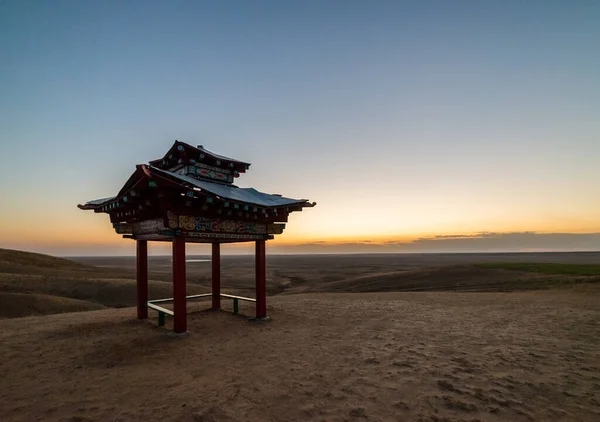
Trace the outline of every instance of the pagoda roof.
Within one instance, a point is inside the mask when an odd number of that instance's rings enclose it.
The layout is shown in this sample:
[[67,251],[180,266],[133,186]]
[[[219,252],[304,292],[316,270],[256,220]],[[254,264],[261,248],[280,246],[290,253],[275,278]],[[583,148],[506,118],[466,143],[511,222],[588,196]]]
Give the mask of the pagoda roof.
[[249,164],[206,151],[203,147],[194,147],[176,140],[162,160],[153,160],[148,164],[137,164],[133,172],[114,196],[96,199],[77,206],[81,209],[108,214],[114,230],[125,238],[146,241],[171,241],[176,238],[183,238],[185,242],[198,243],[228,243],[272,240],[275,235],[282,234],[290,214],[317,205],[305,199],[297,199],[261,192],[251,187],[243,188],[232,184],[233,178],[248,170]]
[[[140,171],[149,177],[165,177],[175,182],[193,190],[206,192],[223,199],[266,208],[272,208],[299,205],[312,207],[316,204],[309,203],[308,199],[295,199],[282,196],[278,194],[268,194],[257,190],[253,188],[242,188],[232,185],[217,183],[198,179],[188,176],[179,174],[155,167],[151,165],[138,165],[138,171],[132,175],[127,184],[136,179],[136,174],[141,177]],[[117,200],[121,196],[126,193],[125,186],[117,196],[92,200],[78,207],[82,209],[95,209]]]
[[178,174],[157,168],[152,166],[148,166],[151,172],[154,171],[178,179],[182,182],[191,185],[193,188],[207,191],[222,198],[254,205],[265,207],[278,207],[302,204],[308,203],[308,199],[295,199],[289,198],[276,194],[269,194],[261,192],[253,188],[241,188],[234,185],[228,185],[201,180],[188,176]]
[[162,158],[149,161],[149,164],[162,167],[162,163],[169,160],[174,156],[183,153],[197,160],[206,160],[206,158],[215,161],[217,160],[222,162],[220,164],[226,167],[234,167],[239,173],[243,173],[250,167],[250,163],[224,156],[205,149],[201,144],[196,147],[184,142],[176,140],[171,147]]

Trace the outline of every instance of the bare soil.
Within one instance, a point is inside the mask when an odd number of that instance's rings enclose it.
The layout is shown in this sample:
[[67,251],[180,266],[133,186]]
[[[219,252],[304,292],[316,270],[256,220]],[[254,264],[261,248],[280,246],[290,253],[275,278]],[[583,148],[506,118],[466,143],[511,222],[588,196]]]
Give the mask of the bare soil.
[[[0,335],[0,421],[350,421],[595,421],[600,420],[600,295],[596,284],[573,289],[504,293],[461,293],[435,292],[278,295],[269,299],[270,323],[250,323],[246,317],[224,312],[196,312],[189,316],[189,337],[168,337],[169,327],[157,328],[154,321],[135,321],[135,309],[129,308],[3,320]],[[252,305],[243,303],[242,312],[252,315]],[[200,310],[208,305],[202,302],[189,307]]]

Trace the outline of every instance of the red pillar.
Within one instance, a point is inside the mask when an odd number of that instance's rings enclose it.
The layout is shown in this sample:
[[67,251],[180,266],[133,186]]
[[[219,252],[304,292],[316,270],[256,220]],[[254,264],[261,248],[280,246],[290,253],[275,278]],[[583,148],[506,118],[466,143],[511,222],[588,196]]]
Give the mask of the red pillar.
[[212,243],[212,309],[217,310],[221,308],[220,301],[220,272],[221,268],[220,263],[220,243]]
[[255,268],[256,290],[256,319],[266,318],[266,244],[265,239],[256,241],[255,256]]
[[147,240],[136,240],[136,259],[137,269],[136,273],[137,285],[137,319],[148,319],[148,314],[147,302],[148,300],[148,270],[147,247]]
[[174,309],[174,333],[185,333],[187,329],[186,287],[186,264],[185,239],[181,237],[173,237],[173,287]]

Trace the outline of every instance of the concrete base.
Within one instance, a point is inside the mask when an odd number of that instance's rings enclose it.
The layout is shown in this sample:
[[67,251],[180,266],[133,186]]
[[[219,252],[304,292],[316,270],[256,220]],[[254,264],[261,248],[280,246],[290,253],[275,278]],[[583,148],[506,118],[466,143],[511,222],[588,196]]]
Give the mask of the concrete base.
[[191,333],[188,331],[186,331],[182,333],[176,333],[172,331],[167,332],[167,336],[174,338],[186,337]]
[[267,316],[267,317],[262,318],[258,318],[254,317],[250,318],[249,321],[255,323],[264,323],[272,321],[271,318]]

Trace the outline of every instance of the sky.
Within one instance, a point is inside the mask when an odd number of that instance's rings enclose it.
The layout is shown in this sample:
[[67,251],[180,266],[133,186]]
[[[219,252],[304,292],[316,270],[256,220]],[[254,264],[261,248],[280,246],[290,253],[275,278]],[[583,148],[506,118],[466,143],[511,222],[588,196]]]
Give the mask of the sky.
[[[273,252],[284,253],[600,250],[600,2],[596,1],[251,1],[0,1],[0,247],[64,255],[133,255],[135,244],[115,234],[106,216],[78,210],[76,204],[116,194],[137,165],[161,157],[176,139],[251,163],[250,171],[235,181],[238,185],[318,202],[316,207],[292,214],[284,234],[268,244]],[[247,253],[251,246],[226,247],[230,253]],[[163,253],[166,246],[152,245],[151,253]],[[189,250],[203,254],[207,246],[195,246]]]

